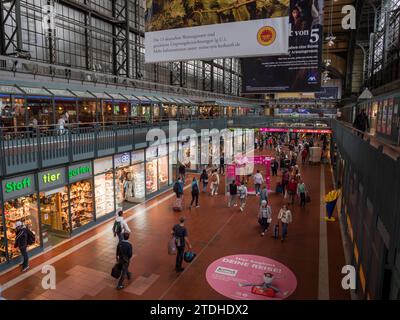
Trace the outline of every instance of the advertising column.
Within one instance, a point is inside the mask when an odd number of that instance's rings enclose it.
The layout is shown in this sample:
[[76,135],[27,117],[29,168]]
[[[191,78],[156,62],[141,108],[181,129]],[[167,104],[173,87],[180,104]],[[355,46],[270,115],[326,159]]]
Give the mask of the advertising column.
[[70,186],[70,206],[71,214],[72,230],[78,229],[94,221],[93,192],[93,188],[92,179],[93,175],[92,164],[91,162],[77,164],[69,167],[68,171],[68,175]]
[[69,212],[68,189],[66,171],[66,167],[40,172],[38,175],[40,206],[40,210],[42,229],[43,244],[45,248],[49,246],[54,246],[70,236],[70,223]]
[[[21,222],[36,234],[36,242],[32,245],[28,247],[28,252],[40,246],[40,240],[38,206],[38,196],[36,192],[34,174],[27,175],[3,180],[2,185],[4,204],[4,218],[5,226],[2,226],[6,232],[7,248],[2,247],[2,251],[7,251],[10,259],[13,259],[21,255],[18,249],[14,247],[16,236],[16,223]],[[3,237],[3,232],[0,236]]]

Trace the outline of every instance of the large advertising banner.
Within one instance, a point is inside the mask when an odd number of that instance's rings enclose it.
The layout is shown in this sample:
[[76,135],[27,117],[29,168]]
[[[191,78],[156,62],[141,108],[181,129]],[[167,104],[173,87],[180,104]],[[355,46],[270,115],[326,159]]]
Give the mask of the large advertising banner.
[[251,58],[243,59],[242,65],[243,79],[243,93],[249,93],[294,92],[316,92],[320,91],[321,85],[321,73],[320,68],[322,61],[323,27],[323,0],[291,0],[290,7],[289,19],[291,27],[291,33],[289,39],[289,55],[282,56]]
[[146,0],[145,29],[145,62],[149,63],[198,59],[208,59],[230,57],[266,56],[288,54],[289,42],[289,0],[154,0]]

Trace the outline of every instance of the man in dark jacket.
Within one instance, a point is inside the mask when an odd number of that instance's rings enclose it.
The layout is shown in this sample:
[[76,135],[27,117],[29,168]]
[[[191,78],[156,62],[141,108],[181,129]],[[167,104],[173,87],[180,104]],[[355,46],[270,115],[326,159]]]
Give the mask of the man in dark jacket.
[[16,227],[16,238],[15,242],[14,247],[19,249],[21,254],[23,258],[22,268],[22,272],[28,271],[29,267],[29,259],[27,251],[28,243],[28,233],[26,228],[22,223],[21,221],[17,221],[15,225]]
[[192,247],[188,238],[188,234],[187,230],[184,225],[185,219],[186,218],[182,217],[179,220],[180,223],[175,225],[172,230],[171,233],[174,238],[175,238],[176,244],[177,249],[176,262],[175,268],[176,272],[181,272],[185,269],[182,267],[183,257],[184,259],[185,245],[187,244],[190,250]]
[[182,164],[181,163],[178,169],[178,172],[182,179],[183,185],[185,182],[186,167]]
[[233,202],[235,207],[236,206],[237,206],[236,200],[237,194],[237,188],[236,181],[234,180],[232,180],[231,184],[229,186],[229,194],[228,207],[231,207],[232,205]]
[[[365,132],[368,127],[369,129],[369,124],[368,117],[365,112],[365,110],[361,110],[357,116],[353,124],[353,127],[360,131]],[[363,134],[358,132],[357,134],[362,136],[363,139]]]
[[129,239],[130,234],[126,232],[123,235],[123,240],[118,243],[116,257],[117,261],[121,266],[122,271],[121,274],[120,278],[118,282],[117,289],[123,289],[124,287],[123,282],[126,276],[130,281],[131,277],[131,273],[128,271],[131,258],[132,258],[133,252],[132,246],[130,242],[128,241]]

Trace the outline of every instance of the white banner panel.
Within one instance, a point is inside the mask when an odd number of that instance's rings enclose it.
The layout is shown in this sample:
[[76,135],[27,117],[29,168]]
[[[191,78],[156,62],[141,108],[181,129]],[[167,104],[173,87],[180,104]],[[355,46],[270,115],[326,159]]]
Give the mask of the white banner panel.
[[186,28],[172,29],[145,33],[145,62],[149,63],[198,59],[207,59],[231,57],[252,57],[257,56],[280,55],[288,54],[289,28],[289,18],[287,16],[283,17],[217,24]]

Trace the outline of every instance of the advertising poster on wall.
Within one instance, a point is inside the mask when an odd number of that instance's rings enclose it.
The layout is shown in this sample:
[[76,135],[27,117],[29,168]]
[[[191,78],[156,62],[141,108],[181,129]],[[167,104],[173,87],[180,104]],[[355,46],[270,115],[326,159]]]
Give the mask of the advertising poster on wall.
[[145,27],[145,62],[149,63],[198,59],[206,59],[232,57],[266,56],[288,54],[289,38],[289,0],[168,0],[146,0]]
[[289,18],[291,29],[289,40],[289,55],[275,56],[243,59],[242,65],[243,79],[243,93],[249,93],[292,92],[319,92],[321,88],[321,73],[320,66],[322,62],[323,27],[323,0],[291,0]]

